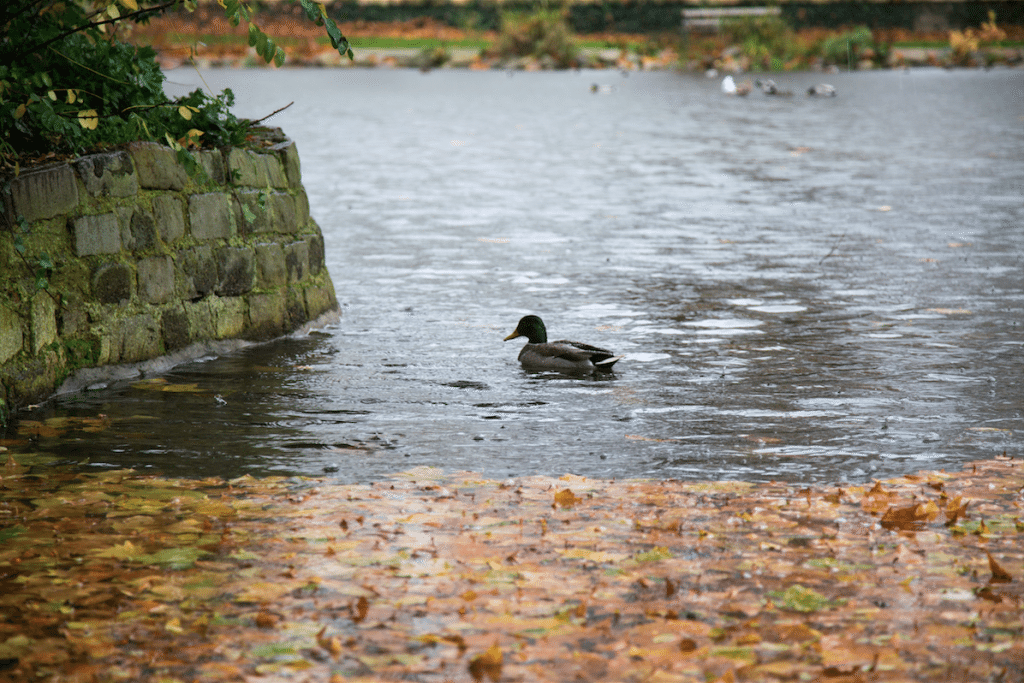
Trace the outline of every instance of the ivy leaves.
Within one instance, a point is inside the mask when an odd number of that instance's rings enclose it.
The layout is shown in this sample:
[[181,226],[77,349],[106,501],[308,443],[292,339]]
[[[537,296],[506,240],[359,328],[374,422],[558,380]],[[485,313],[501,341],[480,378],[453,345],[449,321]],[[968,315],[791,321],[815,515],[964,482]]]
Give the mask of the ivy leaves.
[[[225,95],[193,95],[171,102],[163,92],[164,77],[152,48],[132,46],[118,39],[116,28],[127,22],[146,19],[180,3],[157,0],[85,0],[68,4],[53,0],[8,0],[0,14],[6,40],[0,42],[0,159],[16,169],[20,158],[44,152],[79,153],[103,145],[114,145],[133,140],[171,138],[186,146],[195,146],[201,138],[205,144],[238,144],[243,141],[248,124],[229,114]],[[248,23],[249,43],[264,61],[280,66],[287,60],[284,50],[255,23],[255,12],[244,0],[218,0],[231,24]],[[299,0],[308,19],[325,28],[333,48],[352,59],[350,44],[320,2]],[[186,11],[196,10],[196,0],[184,0]]]

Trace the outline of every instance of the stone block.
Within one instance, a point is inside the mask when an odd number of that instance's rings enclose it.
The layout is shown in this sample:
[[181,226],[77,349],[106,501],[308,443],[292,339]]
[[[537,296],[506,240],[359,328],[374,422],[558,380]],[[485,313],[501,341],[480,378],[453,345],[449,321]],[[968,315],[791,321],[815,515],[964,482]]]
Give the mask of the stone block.
[[239,232],[244,235],[248,235],[256,233],[265,233],[275,231],[274,215],[273,206],[263,191],[240,191],[236,194],[240,207]]
[[174,151],[170,148],[154,142],[133,142],[128,145],[128,150],[134,162],[139,184],[142,188],[150,189],[177,190],[183,189],[187,183],[188,177],[184,169],[178,162]]
[[194,300],[202,298],[213,292],[218,283],[218,271],[212,248],[208,246],[201,246],[178,252],[176,273],[179,292],[183,299]]
[[32,353],[37,355],[47,345],[56,340],[57,336],[56,313],[56,303],[48,292],[40,291],[32,297],[31,309]]
[[127,244],[130,249],[137,252],[145,251],[153,249],[158,244],[156,225],[155,220],[153,215],[140,209],[136,209],[131,217],[130,226],[130,240]]
[[161,317],[161,331],[165,350],[169,352],[187,346],[190,341],[189,316],[185,311],[178,308],[173,308],[164,311]]
[[300,160],[296,145],[293,141],[289,140],[284,142],[273,145],[270,149],[278,155],[281,160],[285,174],[289,184],[293,188],[301,188],[301,171]]
[[303,291],[299,286],[289,287],[287,300],[286,304],[287,308],[287,332],[296,330],[303,324],[308,321],[305,298]]
[[270,294],[255,294],[248,297],[248,326],[245,336],[250,339],[261,341],[268,340],[283,335],[287,330],[287,313],[285,303],[285,297],[279,293]]
[[9,405],[18,406],[42,402],[51,394],[56,383],[57,376],[65,371],[66,363],[61,350],[47,349],[40,354],[29,358],[15,368],[11,368],[3,379],[7,389]]
[[310,286],[305,289],[305,295],[306,309],[309,320],[313,320],[327,312],[339,309],[334,290],[333,284],[329,278],[325,278],[324,284]]
[[121,249],[121,237],[119,225],[116,215],[112,213],[79,217],[73,221],[73,228],[77,255],[82,256],[118,253]]
[[189,220],[191,233],[196,239],[203,240],[228,239],[233,235],[233,225],[229,195],[222,193],[209,193],[205,194],[192,195],[189,199]]
[[82,300],[79,295],[75,295],[62,307],[61,311],[60,328],[62,336],[66,339],[70,337],[79,337],[85,334],[89,326],[88,316],[84,308]]
[[138,262],[138,292],[141,299],[149,304],[163,304],[170,301],[174,292],[175,277],[174,264],[170,257],[162,256],[143,259]]
[[54,167],[24,172],[11,181],[11,196],[13,201],[14,217],[21,215],[29,222],[46,219],[71,212],[77,208],[79,200],[78,186],[70,166],[64,164]]
[[246,234],[275,232],[285,234],[295,234],[299,229],[297,199],[286,192],[240,191],[237,196],[242,207],[241,233]]
[[134,289],[134,275],[131,268],[127,265],[122,263],[112,263],[99,266],[94,272],[92,278],[92,294],[99,303],[108,304],[117,304],[129,301],[132,297]]
[[0,305],[0,364],[4,363],[21,351],[24,341],[20,315],[6,306]]
[[216,315],[211,300],[206,299],[198,302],[185,302],[184,309],[187,319],[190,340],[211,340],[217,338],[217,332]]
[[114,212],[118,221],[120,233],[120,241],[123,248],[129,250],[133,241],[131,231],[131,221],[135,211],[135,205],[131,205],[114,207]]
[[246,322],[245,307],[245,301],[240,297],[230,297],[228,298],[219,298],[211,302],[215,318],[215,339],[222,339],[236,338],[241,337],[244,331]]
[[[300,189],[295,195],[296,217],[296,223],[299,230],[305,229],[310,221],[310,209],[308,199],[304,189]],[[314,224],[314,227],[318,233],[321,232],[319,227]]]
[[130,155],[124,151],[96,154],[83,157],[74,163],[87,191],[93,196],[126,197],[134,196],[138,192],[139,182]]
[[237,186],[245,186],[257,188],[288,188],[288,179],[277,155],[263,154],[237,148],[231,148],[227,154],[227,168],[231,183]]
[[287,273],[283,248],[278,244],[274,243],[256,244],[255,248],[258,278],[258,286],[266,288],[274,288],[282,286],[287,282]]
[[228,297],[239,296],[252,290],[255,283],[255,259],[253,250],[230,247],[224,247],[216,252],[216,259],[218,267],[218,283],[215,290],[218,295]]
[[160,326],[155,316],[148,314],[140,314],[125,319],[120,326],[121,347],[118,362],[125,363],[138,362],[155,358],[162,353],[162,336]]
[[181,238],[184,234],[185,223],[181,200],[171,195],[161,195],[153,198],[152,204],[153,208],[153,214],[157,230],[162,240],[166,243],[171,243]]
[[325,256],[324,241],[322,235],[318,234],[309,237],[307,240],[309,257],[309,271],[311,275],[317,275],[325,265]]
[[210,180],[219,185],[223,185],[226,179],[224,158],[222,154],[219,150],[202,150],[193,154],[195,158]]
[[307,242],[303,241],[289,243],[285,248],[285,261],[289,282],[298,282],[304,279],[308,273],[309,257],[309,250]]
[[273,215],[273,220],[276,231],[281,233],[290,234],[296,233],[301,228],[297,219],[296,198],[286,193],[274,193],[271,197],[271,204]]

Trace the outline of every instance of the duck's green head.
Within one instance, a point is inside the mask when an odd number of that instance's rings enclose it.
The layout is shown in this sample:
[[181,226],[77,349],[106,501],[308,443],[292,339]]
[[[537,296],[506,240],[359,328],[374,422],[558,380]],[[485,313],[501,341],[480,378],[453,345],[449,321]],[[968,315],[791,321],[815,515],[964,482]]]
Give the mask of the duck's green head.
[[529,315],[522,318],[519,322],[514,332],[503,339],[506,341],[519,337],[527,337],[529,342],[534,344],[547,342],[547,338],[546,329],[542,320],[537,315]]

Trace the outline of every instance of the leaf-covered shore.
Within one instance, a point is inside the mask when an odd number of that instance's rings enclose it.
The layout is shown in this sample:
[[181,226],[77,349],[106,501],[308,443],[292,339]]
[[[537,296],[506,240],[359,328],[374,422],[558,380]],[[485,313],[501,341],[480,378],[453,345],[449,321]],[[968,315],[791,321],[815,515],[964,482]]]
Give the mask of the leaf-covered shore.
[[0,681],[380,681],[1020,681],[1024,675],[1024,461],[1002,458],[969,464],[960,472],[926,472],[869,485],[804,488],[780,483],[629,481],[528,477],[503,482],[421,468],[372,485],[343,485],[299,479],[169,480],[126,471],[87,473],[24,467],[13,457],[0,475]]

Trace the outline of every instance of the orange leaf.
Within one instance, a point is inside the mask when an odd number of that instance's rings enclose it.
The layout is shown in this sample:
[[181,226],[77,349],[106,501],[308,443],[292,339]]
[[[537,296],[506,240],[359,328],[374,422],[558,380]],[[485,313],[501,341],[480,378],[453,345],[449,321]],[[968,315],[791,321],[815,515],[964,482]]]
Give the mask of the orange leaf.
[[927,504],[916,505],[904,508],[897,508],[889,507],[880,521],[883,528],[890,530],[915,530],[920,529],[924,522],[934,518],[937,508],[933,504]]
[[555,504],[567,508],[581,502],[581,499],[576,497],[570,489],[564,489],[555,493]]
[[989,565],[992,575],[989,583],[1005,583],[1013,581],[1013,576],[997,563],[990,553],[987,553]]

